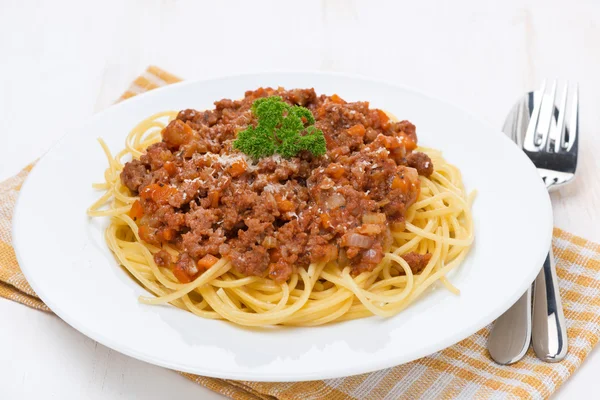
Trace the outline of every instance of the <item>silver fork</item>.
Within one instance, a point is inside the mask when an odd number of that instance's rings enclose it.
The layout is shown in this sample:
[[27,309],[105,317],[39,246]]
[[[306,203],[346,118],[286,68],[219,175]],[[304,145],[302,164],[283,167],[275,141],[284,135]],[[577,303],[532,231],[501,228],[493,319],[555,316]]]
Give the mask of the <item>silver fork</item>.
[[[566,112],[570,86],[565,84],[558,110],[555,106],[557,84],[554,80],[549,94],[546,94],[546,84],[537,92],[528,93],[526,104],[518,103],[512,113],[516,118],[509,119],[512,123],[513,140],[520,145],[536,166],[549,191],[553,190],[569,182],[574,178],[577,166],[578,146],[578,89],[576,85],[572,98],[570,111]],[[549,362],[557,362],[563,359],[567,352],[567,344],[566,327],[559,293],[552,249],[551,248],[542,268],[533,286],[533,330],[526,324],[531,324],[530,309],[531,299],[530,290],[510,309],[496,321],[489,339],[488,346],[493,359],[502,364],[508,364],[518,361],[525,353],[529,344],[530,331],[535,352],[539,359]],[[523,136],[519,127],[528,126]],[[569,122],[566,127],[567,113]],[[523,106],[528,111],[522,112]]]
[[[534,107],[532,121],[529,125],[523,143],[523,149],[533,162],[549,190],[553,190],[569,182],[574,178],[577,166],[578,152],[578,114],[579,110],[578,89],[576,84],[571,106],[568,130],[566,126],[567,103],[569,92],[569,84],[565,85],[559,106],[556,124],[554,124],[554,115],[557,84],[555,80],[552,84],[549,94],[546,98],[546,86],[545,81],[540,91],[542,94],[538,108]],[[533,292],[532,337],[532,344],[537,357],[547,362],[559,362],[566,356],[568,348],[566,327],[558,285],[554,259],[551,247],[542,270],[536,279]]]
[[[554,107],[557,88],[557,84],[555,79],[549,93],[546,97],[546,83],[544,82],[540,90],[541,95],[538,101],[535,96],[529,100],[534,102],[534,106],[530,121],[523,142],[523,149],[536,166],[549,191],[554,190],[569,182],[574,178],[577,166],[578,150],[578,88],[576,84],[572,100],[568,128],[566,125],[567,103],[569,92],[569,84],[565,85],[558,108]],[[556,123],[554,123],[554,117],[557,113]]]

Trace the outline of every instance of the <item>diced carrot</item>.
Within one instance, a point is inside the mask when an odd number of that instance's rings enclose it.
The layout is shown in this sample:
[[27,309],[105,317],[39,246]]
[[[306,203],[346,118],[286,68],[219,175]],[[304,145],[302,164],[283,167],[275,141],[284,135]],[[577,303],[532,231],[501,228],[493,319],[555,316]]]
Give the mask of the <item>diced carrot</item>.
[[151,199],[152,195],[152,194],[158,185],[154,184],[150,184],[152,185],[145,186],[140,192],[140,198],[145,201]]
[[336,163],[332,163],[328,165],[326,169],[326,173],[331,177],[336,179],[341,177],[345,174],[345,169],[340,165]]
[[336,94],[332,94],[334,95],[330,96],[330,100],[334,103],[339,104],[345,104],[345,101],[340,97]]
[[401,147],[401,143],[399,139],[397,137],[380,135],[378,138],[382,143],[386,149],[391,150]]
[[365,127],[361,124],[357,124],[348,129],[348,134],[352,136],[357,136],[362,137],[364,136],[366,131]]
[[382,127],[385,127],[388,123],[390,118],[389,117],[385,112],[379,109],[377,109],[377,114],[378,112],[379,117]]
[[162,134],[163,139],[169,148],[179,148],[181,145],[189,143],[192,140],[194,132],[192,128],[181,120],[175,119],[168,124],[166,128],[163,129]]
[[215,191],[211,191],[208,193],[208,197],[210,200],[212,209],[213,208],[217,208],[219,204],[220,196],[220,191],[218,190],[213,190]]
[[380,142],[385,148],[389,150],[391,146],[391,144],[390,137],[388,136],[383,135],[379,135],[376,140]]
[[284,212],[288,212],[293,210],[294,209],[294,205],[291,201],[287,200],[283,200],[277,204],[280,211]]
[[130,210],[128,214],[134,221],[136,221],[141,218],[144,214],[144,211],[142,206],[139,200],[136,200],[132,205]]
[[417,145],[413,138],[407,135],[403,135],[401,134],[400,138],[402,138],[402,142],[404,145],[406,149],[406,150],[411,151],[415,149],[416,149]]
[[168,185],[156,184],[152,184],[147,186],[141,191],[140,196],[142,200],[146,200],[150,199],[158,204],[167,204],[170,197],[171,197],[177,193],[177,188]]
[[343,146],[336,147],[331,150],[330,152],[330,156],[335,159],[340,156],[349,154],[350,152],[350,150],[348,146],[347,145],[343,145]]
[[160,235],[163,241],[166,242],[172,241],[175,238],[176,232],[174,229],[170,228],[165,228],[160,231]]
[[390,149],[393,150],[401,147],[402,145],[401,141],[396,137],[391,136],[391,145]]
[[247,165],[245,161],[244,160],[240,160],[231,164],[231,165],[228,170],[229,174],[233,177],[236,177],[242,175],[247,169]]
[[200,271],[205,271],[212,267],[215,263],[219,261],[219,259],[213,255],[207,254],[197,262],[197,266]]
[[321,225],[325,228],[330,228],[331,226],[331,218],[329,214],[320,214]]
[[399,177],[400,176],[394,176],[393,180],[391,185],[392,189],[400,189],[404,192],[408,191],[408,184],[406,180]]
[[282,255],[280,249],[276,248],[269,251],[270,255],[270,261],[273,263],[275,263],[281,259]]
[[153,238],[150,235],[150,229],[147,225],[143,225],[138,228],[138,234],[140,237],[140,239],[144,241],[149,243],[153,242]]
[[174,162],[170,161],[166,161],[163,166],[169,175],[173,175],[177,172],[177,168]]
[[192,281],[192,279],[184,269],[184,268],[174,263],[172,271],[175,276],[180,283],[188,283]]
[[174,187],[169,186],[165,185],[166,186],[160,186],[156,189],[152,195],[152,199],[155,203],[160,204],[167,204],[169,199],[179,191]]
[[324,106],[320,106],[316,111],[314,114],[317,119],[323,118],[325,116],[326,112],[326,111]]
[[290,201],[284,198],[280,195],[275,195],[275,198],[279,211],[284,212],[288,212],[293,210],[294,208],[294,204]]

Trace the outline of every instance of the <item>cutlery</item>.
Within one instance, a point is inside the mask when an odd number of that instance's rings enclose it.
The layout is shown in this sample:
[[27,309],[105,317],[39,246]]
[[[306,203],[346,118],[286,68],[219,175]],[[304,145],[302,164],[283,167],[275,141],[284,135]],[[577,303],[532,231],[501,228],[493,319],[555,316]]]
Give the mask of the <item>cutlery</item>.
[[[492,358],[496,362],[503,365],[511,364],[520,360],[526,353],[531,341],[532,317],[532,285],[530,285],[525,293],[521,296],[517,302],[495,321],[488,339],[488,350]],[[529,98],[533,91],[520,99],[510,111],[501,130],[521,148],[530,117]]]
[[[530,92],[516,104],[506,120],[503,131],[520,146],[536,166],[548,190],[552,191],[574,179],[577,164],[578,148],[578,87],[576,86],[570,102],[570,109],[567,113],[567,105],[569,97],[569,84],[565,85],[558,109],[554,105],[557,92],[557,84],[555,80],[547,95],[545,81],[539,92]],[[558,362],[564,358],[568,350],[566,327],[559,291],[552,249],[550,249],[543,266],[533,285],[512,307],[495,322],[488,343],[489,352],[493,359],[500,364],[511,364],[521,359],[528,349],[530,333],[535,355],[545,362]]]

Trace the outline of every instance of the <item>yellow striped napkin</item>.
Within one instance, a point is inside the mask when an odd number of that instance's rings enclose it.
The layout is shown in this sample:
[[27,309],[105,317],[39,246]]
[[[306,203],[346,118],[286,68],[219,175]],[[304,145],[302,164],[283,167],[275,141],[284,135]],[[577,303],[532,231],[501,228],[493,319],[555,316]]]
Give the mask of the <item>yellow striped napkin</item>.
[[[449,348],[411,363],[363,375],[320,381],[285,383],[245,382],[210,378],[182,373],[186,377],[214,391],[235,399],[253,400],[262,399],[387,399],[476,398],[523,398],[540,399],[549,397],[580,365],[598,341],[600,334],[600,245],[591,242],[555,228],[553,244],[569,335],[569,355],[559,364],[545,364],[536,359],[531,350],[522,361],[511,366],[500,366],[492,362],[486,350],[489,327]],[[11,243],[11,217],[19,190],[32,166],[28,166],[17,175],[0,184],[0,296],[46,311],[50,311],[36,295],[26,281],[18,266]],[[137,78],[121,100],[154,88],[179,81],[176,77],[156,67],[149,67],[142,76]]]

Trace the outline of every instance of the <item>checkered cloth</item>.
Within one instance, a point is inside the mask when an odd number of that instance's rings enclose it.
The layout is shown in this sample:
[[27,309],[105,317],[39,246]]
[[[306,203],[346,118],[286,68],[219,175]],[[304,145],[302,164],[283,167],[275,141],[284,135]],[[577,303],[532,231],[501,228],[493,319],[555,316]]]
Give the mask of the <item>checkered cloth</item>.
[[[591,242],[555,228],[553,244],[569,337],[569,353],[562,363],[549,364],[539,361],[530,350],[523,360],[511,366],[499,366],[491,360],[486,349],[489,327],[451,347],[429,356],[401,366],[362,375],[319,381],[283,383],[248,382],[210,378],[182,373],[186,377],[214,391],[235,399],[253,400],[260,399],[408,399],[457,398],[496,399],[523,398],[540,399],[549,397],[580,365],[598,341],[600,334],[600,245]],[[11,243],[11,218],[20,187],[31,169],[31,164],[15,176],[0,184],[0,296],[49,312],[49,308],[38,298],[21,273]],[[122,100],[161,86],[179,81],[176,77],[156,67],[149,67],[122,96]]]

